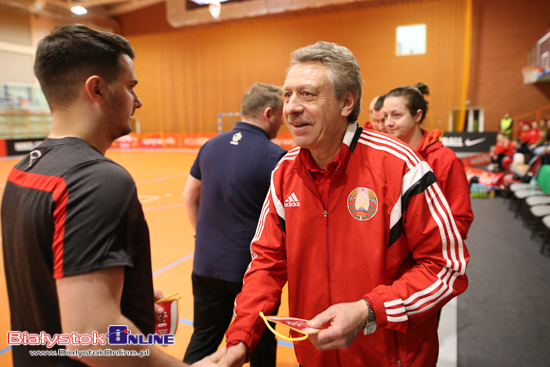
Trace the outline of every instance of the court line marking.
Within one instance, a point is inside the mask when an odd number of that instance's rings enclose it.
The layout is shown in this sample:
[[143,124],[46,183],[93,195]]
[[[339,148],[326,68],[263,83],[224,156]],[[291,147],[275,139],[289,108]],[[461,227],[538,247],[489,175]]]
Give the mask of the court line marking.
[[142,205],[148,203],[155,201],[160,199],[160,196],[152,195],[144,195],[138,194],[138,199]]
[[277,340],[277,344],[283,346],[287,347],[294,348],[294,347],[293,343],[285,341]]
[[9,346],[5,348],[1,350],[0,351],[0,355],[10,350],[11,350],[12,346]]
[[155,276],[171,268],[188,259],[194,256],[194,253],[192,253],[180,259],[173,263],[166,266],[165,267],[158,270],[151,275]]
[[144,211],[157,210],[174,208],[181,207],[182,207],[186,204],[180,203],[182,204],[174,204],[170,205],[162,206],[147,208],[143,208]]
[[182,319],[184,318],[179,318],[179,322],[185,324],[189,325],[193,325],[194,322],[192,320]]
[[189,174],[188,172],[185,172],[176,174],[173,175],[163,176],[155,178],[145,180],[137,181],[136,184],[140,184],[156,182],[163,181],[169,179],[178,177],[185,176]]

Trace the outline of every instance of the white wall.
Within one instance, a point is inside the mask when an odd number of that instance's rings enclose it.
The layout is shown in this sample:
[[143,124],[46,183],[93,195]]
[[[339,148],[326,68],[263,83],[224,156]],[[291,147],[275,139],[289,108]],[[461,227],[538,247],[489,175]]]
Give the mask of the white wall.
[[19,12],[5,10],[0,8],[0,82],[34,83],[34,77],[32,72],[32,68],[34,48],[32,42],[31,22],[29,16]]
[[[26,13],[22,11],[9,9],[10,8],[0,7],[0,83],[13,83],[38,84],[33,71],[34,57],[36,46],[40,39],[47,35],[56,28],[63,25],[69,24],[69,21],[65,21],[48,17],[46,15]],[[113,31],[86,21],[80,22],[93,28],[105,31]]]

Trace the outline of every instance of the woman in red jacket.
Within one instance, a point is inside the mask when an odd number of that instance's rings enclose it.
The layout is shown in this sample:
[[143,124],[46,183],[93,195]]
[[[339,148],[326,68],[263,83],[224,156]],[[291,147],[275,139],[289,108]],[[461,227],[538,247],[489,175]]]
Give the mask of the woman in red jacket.
[[466,239],[469,228],[474,218],[470,201],[468,184],[463,163],[452,150],[444,146],[439,140],[441,130],[426,131],[420,126],[426,115],[428,108],[428,102],[424,99],[424,94],[429,94],[428,86],[423,83],[417,83],[414,87],[404,86],[393,89],[386,95],[383,108],[386,128],[390,134],[398,138],[413,147],[430,165],[449,204],[459,231],[462,237]]

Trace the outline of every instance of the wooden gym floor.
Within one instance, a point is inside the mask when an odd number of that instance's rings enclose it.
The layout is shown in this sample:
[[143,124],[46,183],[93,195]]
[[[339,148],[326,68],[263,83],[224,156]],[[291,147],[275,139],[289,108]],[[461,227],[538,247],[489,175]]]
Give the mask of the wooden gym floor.
[[[127,169],[136,181],[139,198],[142,203],[151,233],[153,279],[155,288],[160,289],[166,297],[177,292],[183,295],[179,302],[179,323],[174,345],[162,349],[181,361],[192,333],[193,301],[191,279],[194,245],[194,231],[188,221],[183,203],[182,194],[190,168],[196,156],[196,152],[166,151],[137,151],[111,150],[106,155]],[[0,335],[5,335],[10,330],[8,297],[6,287],[2,258],[0,276]],[[286,367],[294,367],[298,366],[292,345],[286,342],[280,342],[277,354],[278,361],[277,366]],[[3,195],[6,180],[10,170],[21,158],[0,160],[0,191]],[[7,339],[0,338],[0,366],[12,367],[11,348],[7,344]],[[279,315],[288,315],[288,310],[285,290]]]

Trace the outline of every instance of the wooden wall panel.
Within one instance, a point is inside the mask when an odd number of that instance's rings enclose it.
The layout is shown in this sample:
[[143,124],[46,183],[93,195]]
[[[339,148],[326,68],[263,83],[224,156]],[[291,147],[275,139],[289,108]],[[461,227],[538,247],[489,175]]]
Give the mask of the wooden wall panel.
[[472,62],[470,92],[471,103],[475,106],[482,106],[485,110],[486,130],[497,131],[499,122],[505,111],[509,111],[514,116],[522,114],[550,104],[550,83],[541,83],[524,85],[521,68],[527,64],[527,54],[531,47],[549,30],[550,22],[550,1],[546,0],[474,0],[474,36],[472,50]]
[[[179,29],[167,32],[165,24],[159,24],[157,31],[151,31],[152,25],[147,26],[147,34],[140,31],[139,24],[146,23],[148,18],[157,20],[165,9],[161,4],[120,17],[125,36],[130,40],[138,55],[135,62],[139,83],[137,91],[145,105],[135,114],[140,117],[143,132],[216,132],[217,113],[222,112],[236,112],[240,110],[240,101],[245,90],[255,82],[283,85],[290,53],[297,48],[322,40],[336,42],[349,48],[359,60],[364,80],[364,91],[362,105],[364,111],[373,97],[401,85],[422,81],[429,85],[431,109],[427,116],[426,127],[447,130],[449,111],[460,104],[465,14],[465,0],[430,0],[364,7],[344,7],[323,11],[292,13],[213,24],[199,27]],[[395,52],[396,26],[427,23],[427,54],[396,57]],[[368,120],[368,113],[364,112],[358,117],[361,124]]]

